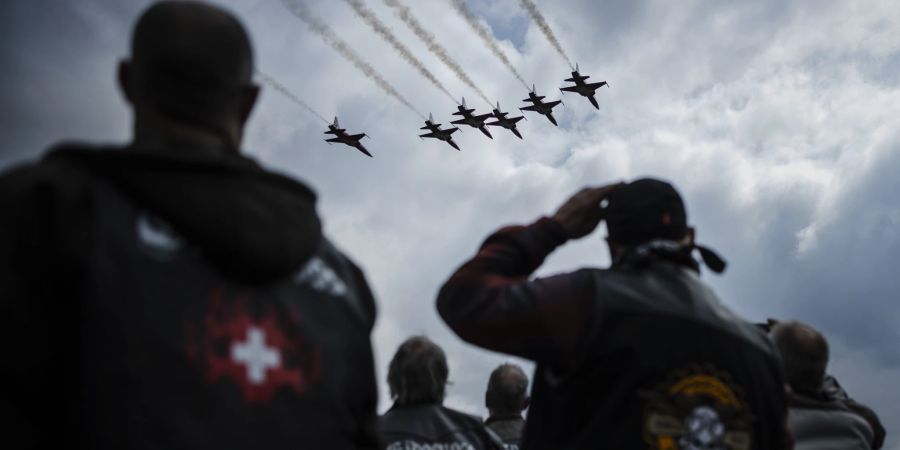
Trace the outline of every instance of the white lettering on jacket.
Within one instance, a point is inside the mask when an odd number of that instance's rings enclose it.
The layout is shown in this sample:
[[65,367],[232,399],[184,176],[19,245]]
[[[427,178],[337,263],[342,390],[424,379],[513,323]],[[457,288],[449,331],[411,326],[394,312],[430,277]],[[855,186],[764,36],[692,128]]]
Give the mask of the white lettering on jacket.
[[476,450],[471,444],[454,442],[452,443],[419,443],[410,440],[394,442],[387,446],[386,450]]
[[348,291],[348,287],[338,276],[334,270],[330,267],[319,257],[313,257],[297,274],[294,278],[294,281],[300,284],[308,284],[314,289],[328,294],[333,296],[342,297],[346,295]]

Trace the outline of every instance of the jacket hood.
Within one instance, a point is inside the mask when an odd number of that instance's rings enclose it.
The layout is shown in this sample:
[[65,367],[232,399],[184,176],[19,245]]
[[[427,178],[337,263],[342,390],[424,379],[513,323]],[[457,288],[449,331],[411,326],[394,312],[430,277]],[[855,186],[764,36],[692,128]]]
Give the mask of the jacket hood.
[[92,149],[74,146],[63,146],[47,155],[47,161],[78,165],[87,169],[93,176],[110,182],[139,206],[166,221],[189,241],[200,247],[208,260],[228,277],[245,283],[258,284],[281,279],[297,271],[316,251],[322,238],[320,222],[315,210],[316,196],[308,187],[289,178],[265,170],[252,160],[243,156],[173,149],[165,151],[135,147],[120,149]]

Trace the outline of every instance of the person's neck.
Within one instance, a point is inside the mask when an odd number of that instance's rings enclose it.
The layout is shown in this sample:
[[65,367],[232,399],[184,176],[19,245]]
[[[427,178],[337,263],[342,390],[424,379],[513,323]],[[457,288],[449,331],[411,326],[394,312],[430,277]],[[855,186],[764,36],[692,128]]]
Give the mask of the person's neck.
[[234,139],[229,138],[226,133],[222,133],[212,129],[171,119],[157,114],[150,114],[146,113],[135,119],[133,145],[144,149],[160,151],[174,150],[183,151],[187,150],[210,155],[214,154],[218,155],[238,153],[238,146],[234,143]]
[[523,419],[520,413],[495,413],[489,411],[490,415],[486,422],[505,420],[518,419]]

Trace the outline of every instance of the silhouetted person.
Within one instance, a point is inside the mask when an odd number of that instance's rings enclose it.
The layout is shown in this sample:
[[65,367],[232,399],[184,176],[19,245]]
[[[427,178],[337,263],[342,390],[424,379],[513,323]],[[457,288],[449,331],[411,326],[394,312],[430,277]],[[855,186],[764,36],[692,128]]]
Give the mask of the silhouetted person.
[[826,375],[829,358],[829,346],[824,336],[808,325],[792,322],[777,322],[772,329],[771,336],[782,358],[786,378],[792,390],[790,401],[790,423],[794,436],[796,450],[865,450],[882,448],[885,437],[885,431],[876,413],[869,408],[850,399],[834,378]]
[[400,346],[390,363],[387,379],[394,405],[380,419],[378,428],[387,450],[453,449],[459,450],[503,449],[502,444],[497,436],[488,431],[479,418],[443,406],[449,371],[445,354],[437,344],[422,336],[416,336],[408,339]]
[[[771,342],[761,330],[732,313],[699,278],[699,265],[691,255],[697,249],[708,267],[720,273],[726,264],[707,248],[696,245],[680,195],[670,184],[650,178],[626,184],[584,189],[562,205],[553,217],[545,217],[530,225],[506,227],[489,236],[475,257],[456,271],[439,292],[437,307],[444,320],[463,340],[488,349],[527,358],[537,363],[522,448],[529,449],[779,449],[790,445],[786,430],[786,395],[779,361]],[[612,265],[609,269],[587,268],[554,276],[529,280],[530,276],[557,246],[589,234],[605,219]]]
[[484,423],[502,439],[508,450],[518,450],[523,432],[525,421],[521,413],[528,407],[530,400],[528,393],[528,377],[518,365],[506,363],[496,368],[491,374],[485,396],[485,403],[491,416]]
[[369,335],[375,316],[374,301],[360,270],[322,237],[313,191],[297,181],[265,170],[239,152],[243,129],[257,97],[251,47],[246,31],[232,15],[218,8],[194,2],[159,2],[142,14],[133,32],[130,58],[119,65],[119,84],[134,113],[133,141],[124,148],[60,145],[40,161],[0,176],[0,297],[4,351],[3,385],[4,441],[18,448],[341,449],[375,448],[376,390]]

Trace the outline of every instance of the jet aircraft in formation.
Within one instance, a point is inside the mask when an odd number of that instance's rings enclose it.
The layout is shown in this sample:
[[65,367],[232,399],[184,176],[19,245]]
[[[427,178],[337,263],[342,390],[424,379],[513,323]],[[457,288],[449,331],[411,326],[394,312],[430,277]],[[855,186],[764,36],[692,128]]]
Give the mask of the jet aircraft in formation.
[[458,111],[452,114],[462,116],[462,118],[451,122],[452,124],[463,125],[468,125],[479,130],[489,138],[494,139],[485,125],[485,121],[493,115],[489,113],[485,114],[474,114],[475,109],[467,109],[465,99],[463,96],[461,105],[458,105]]
[[324,140],[329,143],[341,143],[355,148],[367,156],[373,157],[361,143],[360,140],[368,135],[363,133],[359,134],[348,134],[345,129],[341,128],[337,116],[335,116],[333,124],[328,125],[328,131],[325,131],[324,134],[330,134],[336,137]]
[[574,85],[561,88],[561,91],[568,92],[575,92],[589,99],[592,105],[599,110],[599,106],[594,94],[597,89],[605,85],[609,87],[606,81],[591,83],[584,83],[590,76],[584,76],[579,74],[578,64],[572,73],[572,77],[565,80],[564,81],[575,83]]
[[429,114],[429,119],[425,121],[425,126],[420,128],[423,130],[429,130],[429,132],[418,136],[421,138],[433,138],[441,140],[448,143],[451,146],[457,150],[460,150],[459,146],[452,140],[452,134],[459,130],[457,127],[441,129],[441,123],[435,123],[431,114]]
[[[476,114],[475,109],[466,107],[465,97],[462,101],[453,114],[461,118],[450,122],[457,125],[466,125],[478,129],[489,138],[494,138],[486,126],[497,126],[505,128],[521,139],[523,138],[516,125],[525,116],[508,117],[509,113],[501,111],[499,101],[491,113],[481,114]],[[563,92],[574,92],[588,98],[591,103],[595,108],[599,109],[595,94],[597,89],[603,86],[610,87],[606,81],[586,83],[589,76],[580,74],[577,63],[571,78],[564,80],[575,84],[559,89]],[[546,97],[538,94],[533,84],[528,97],[522,101],[530,104],[519,109],[523,111],[533,111],[545,116],[553,125],[559,126],[553,114],[553,109],[560,104],[562,100],[544,101]],[[367,156],[373,157],[359,141],[367,134],[349,134],[341,127],[336,116],[333,123],[325,133],[336,136],[325,141],[329,143],[341,143],[355,148]],[[461,150],[451,135],[460,129],[453,127],[442,129],[440,123],[434,122],[433,116],[429,113],[429,118],[425,122],[425,126],[420,128],[429,132],[418,136],[422,138],[434,138],[445,142],[457,150]]]
[[493,115],[496,120],[493,122],[486,123],[486,125],[493,126],[500,126],[509,130],[522,140],[522,136],[519,132],[515,124],[524,118],[524,116],[512,117],[507,117],[508,113],[500,111],[500,106],[498,101],[496,108],[493,109]]
[[518,108],[522,111],[534,111],[542,115],[546,116],[553,125],[558,126],[557,122],[552,114],[552,111],[554,107],[562,103],[561,100],[546,102],[542,100],[546,97],[537,95],[535,86],[533,85],[528,98],[521,101],[526,102],[531,102],[532,104],[524,107]]

